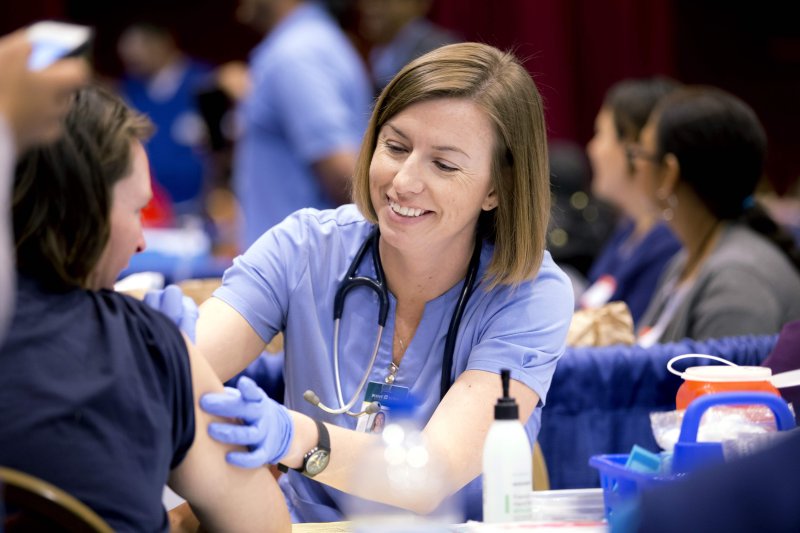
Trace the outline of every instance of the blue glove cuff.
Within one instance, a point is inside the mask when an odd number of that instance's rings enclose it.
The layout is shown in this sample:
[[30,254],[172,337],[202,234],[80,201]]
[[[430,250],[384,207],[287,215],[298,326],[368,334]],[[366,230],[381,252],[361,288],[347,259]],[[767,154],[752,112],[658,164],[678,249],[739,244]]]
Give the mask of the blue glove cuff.
[[280,419],[280,423],[276,425],[276,430],[283,427],[283,435],[279,447],[276,449],[275,456],[268,459],[268,464],[276,464],[287,454],[294,435],[294,424],[288,409],[284,406],[280,405],[278,411],[278,415]]

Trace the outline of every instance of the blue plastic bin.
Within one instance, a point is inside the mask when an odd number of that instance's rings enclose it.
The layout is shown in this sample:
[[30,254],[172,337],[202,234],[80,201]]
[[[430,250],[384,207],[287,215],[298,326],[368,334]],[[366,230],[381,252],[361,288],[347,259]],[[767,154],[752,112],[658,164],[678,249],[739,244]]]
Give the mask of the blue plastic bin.
[[631,470],[625,467],[628,458],[628,454],[593,455],[589,461],[589,465],[599,470],[601,487],[603,492],[606,519],[610,520],[615,509],[619,509],[623,504],[635,498],[642,489],[670,482],[682,476],[680,475],[649,474]]
[[777,429],[781,431],[792,429],[795,425],[794,417],[783,399],[773,394],[751,392],[745,393],[729,392],[701,396],[692,402],[688,407],[682,421],[680,437],[674,448],[671,474],[655,474],[638,472],[625,467],[629,454],[594,455],[590,459],[588,463],[599,471],[606,512],[606,518],[610,521],[615,510],[635,498],[641,490],[674,481],[699,468],[722,462],[724,458],[721,444],[716,442],[696,442],[699,424],[703,414],[709,408],[716,405],[765,405],[770,408],[775,416]]

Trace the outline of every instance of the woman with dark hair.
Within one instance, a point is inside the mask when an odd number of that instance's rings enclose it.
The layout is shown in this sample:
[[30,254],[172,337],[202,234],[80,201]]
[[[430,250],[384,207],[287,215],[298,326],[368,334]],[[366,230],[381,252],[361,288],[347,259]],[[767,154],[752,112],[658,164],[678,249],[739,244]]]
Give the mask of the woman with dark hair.
[[205,430],[211,418],[195,406],[194,395],[223,389],[207,363],[168,318],[136,300],[112,291],[114,282],[133,254],[145,248],[139,214],[152,197],[147,157],[142,143],[152,131],[149,120],[128,108],[117,96],[97,87],[89,87],[76,93],[63,124],[64,135],[57,142],[28,151],[18,162],[13,193],[13,214],[18,276],[18,299],[9,334],[0,352],[0,464],[37,476],[71,493],[102,516],[114,530],[167,531],[170,525],[160,499],[166,482],[190,502],[207,529],[288,531],[288,515],[274,479],[265,471],[247,471],[226,466],[222,457],[229,448],[209,439]]
[[737,335],[777,333],[785,323],[800,317],[800,281],[798,253],[790,239],[779,232],[777,227],[753,201],[752,195],[761,176],[766,150],[766,135],[753,110],[736,97],[715,88],[696,87],[677,90],[659,103],[642,132],[640,145],[630,147],[629,152],[635,164],[637,176],[635,181],[652,205],[659,210],[680,241],[683,249],[670,264],[642,321],[639,336],[641,346],[687,338],[700,339]]
[[658,100],[679,86],[677,82],[664,78],[623,80],[611,87],[595,120],[595,135],[586,147],[593,170],[592,191],[596,197],[609,203],[619,210],[622,217],[616,229],[592,265],[588,277],[589,286],[579,299],[579,307],[584,308],[599,307],[611,301],[623,301],[628,305],[635,324],[640,319],[651,300],[656,283],[670,259],[679,250],[680,245],[670,230],[647,205],[640,192],[633,185],[633,166],[626,154],[626,145],[639,142],[641,131]]

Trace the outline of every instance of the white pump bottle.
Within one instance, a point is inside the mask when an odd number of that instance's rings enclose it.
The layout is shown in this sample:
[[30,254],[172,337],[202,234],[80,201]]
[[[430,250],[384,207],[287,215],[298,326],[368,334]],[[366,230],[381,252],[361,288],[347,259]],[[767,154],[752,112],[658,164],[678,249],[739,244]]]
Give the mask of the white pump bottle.
[[532,520],[532,448],[524,428],[520,422],[518,406],[514,399],[509,396],[510,371],[502,368],[501,375],[503,390],[503,397],[498,399],[495,409],[495,418],[485,439],[483,455],[483,521],[487,523],[497,523]]

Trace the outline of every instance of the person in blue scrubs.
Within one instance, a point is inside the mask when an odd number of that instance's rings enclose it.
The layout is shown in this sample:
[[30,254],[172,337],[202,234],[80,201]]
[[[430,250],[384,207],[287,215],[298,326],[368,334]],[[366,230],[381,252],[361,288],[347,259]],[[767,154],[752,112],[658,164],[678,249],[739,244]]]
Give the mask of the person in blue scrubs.
[[[252,381],[239,380],[238,391],[203,397],[202,408],[251,423],[243,432],[216,426],[211,432],[213,437],[250,446],[251,454],[229,454],[228,460],[247,467],[278,462],[290,468],[279,480],[295,521],[340,521],[351,497],[360,497],[425,514],[449,496],[467,486],[467,518],[480,518],[480,480],[483,443],[493,417],[493,405],[501,394],[500,368],[511,369],[511,395],[515,397],[532,446],[539,430],[541,412],[558,358],[563,354],[574,302],[570,282],[544,249],[550,202],[546,133],[541,98],[529,74],[514,56],[482,43],[462,43],[443,47],[424,55],[402,69],[377,100],[360,153],[353,185],[354,204],[330,210],[301,209],[267,232],[225,273],[222,286],[200,308],[196,342],[220,377],[227,380],[256,358],[277,332],[285,333],[285,403],[291,415],[293,438],[286,451],[273,444],[271,434],[284,431],[275,414],[284,408],[252,389]],[[367,492],[352,480],[366,451],[381,437],[366,432],[366,416],[331,415],[304,399],[304,392],[311,389],[327,407],[340,407],[334,376],[334,301],[336,292],[361,247],[376,227],[381,231],[376,245],[389,293],[388,316],[374,366],[369,363],[378,332],[378,296],[363,286],[352,289],[345,300],[338,343],[343,404],[355,393],[365,372],[376,386],[404,387],[420,404],[415,416],[428,442],[431,461],[443,470],[445,482],[435,493],[400,494],[389,487]],[[451,387],[440,400],[440,381],[448,329],[477,243],[480,261],[473,293],[466,303],[455,341]],[[329,464],[312,478],[308,459],[329,434]],[[357,274],[375,278],[376,268],[368,251]],[[362,395],[353,410],[362,409]]]
[[372,93],[365,66],[355,49],[330,15],[317,2],[297,0],[241,0],[237,15],[241,21],[266,36],[251,54],[249,63],[250,93],[244,96],[240,109],[242,133],[236,142],[233,166],[233,184],[242,212],[243,224],[241,240],[242,249],[252,244],[261,234],[296,210],[304,207],[329,208],[348,202],[347,185],[352,175],[359,145],[369,114]]
[[405,64],[429,51],[444,45],[462,41],[455,33],[435,24],[426,17],[431,8],[432,0],[394,0],[388,1],[360,0],[356,3],[359,33],[371,46],[368,56],[370,71],[376,94],[380,92]]
[[578,300],[580,308],[597,308],[611,301],[624,301],[627,305],[636,324],[650,303],[656,285],[668,262],[680,248],[680,244],[666,224],[659,220],[659,214],[651,209],[635,186],[634,168],[626,153],[626,145],[638,142],[641,131],[655,105],[662,97],[678,87],[678,83],[665,78],[623,80],[610,88],[595,121],[595,133],[587,147],[593,173],[592,192],[598,198],[609,203],[621,213],[621,219],[616,229],[593,263],[588,275],[588,287]]

